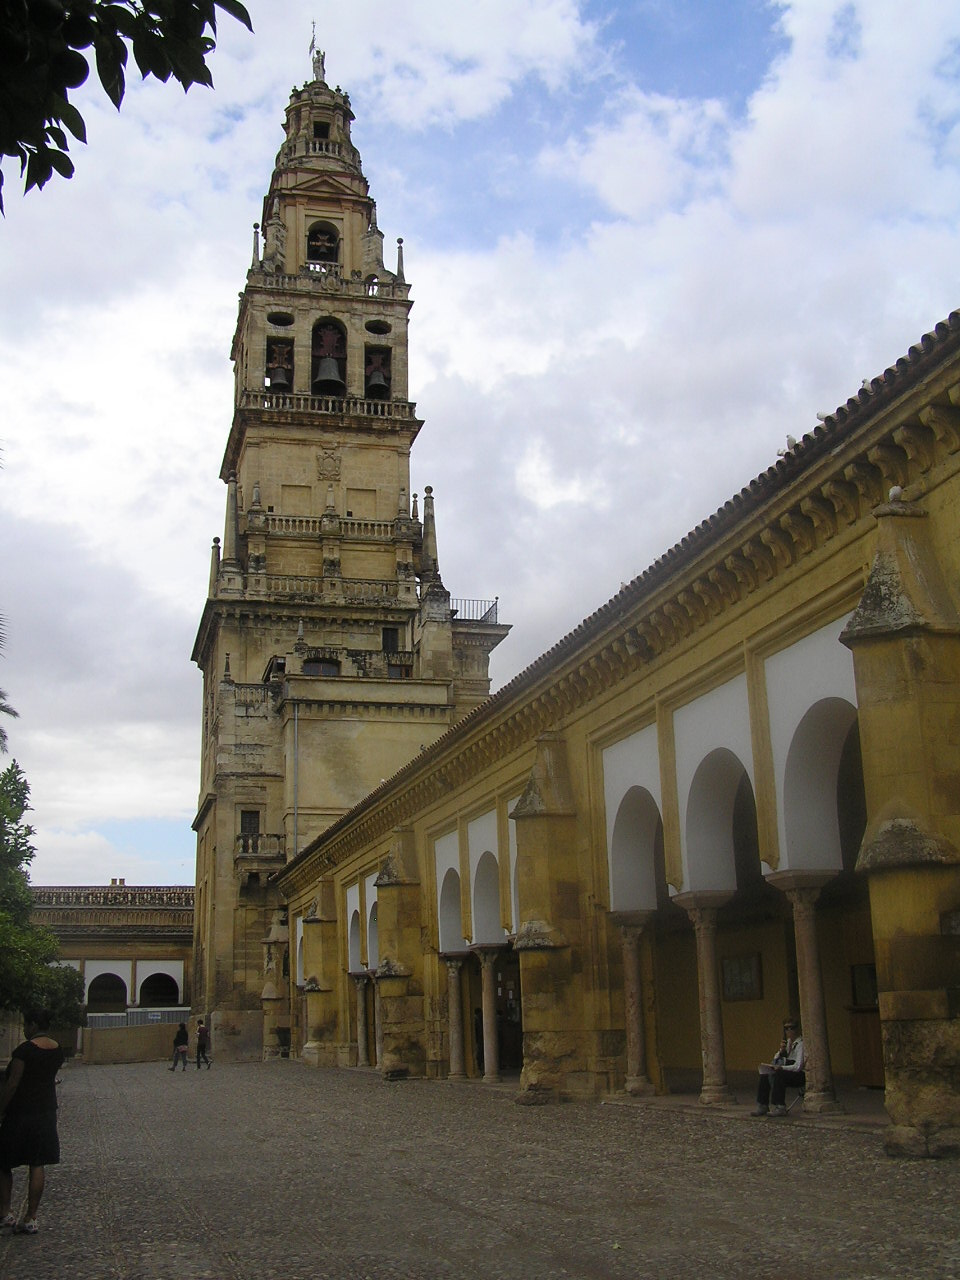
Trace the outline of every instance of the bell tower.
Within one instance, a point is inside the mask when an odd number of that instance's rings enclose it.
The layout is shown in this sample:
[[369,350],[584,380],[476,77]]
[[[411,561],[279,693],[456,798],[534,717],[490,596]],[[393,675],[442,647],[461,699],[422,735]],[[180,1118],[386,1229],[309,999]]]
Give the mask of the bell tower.
[[440,577],[432,489],[424,488],[422,520],[410,483],[410,451],[422,424],[408,395],[407,345],[410,291],[399,241],[395,269],[384,266],[383,237],[350,129],[354,119],[348,94],[326,85],[323,53],[317,53],[310,82],[292,92],[285,114],[284,135],[258,225],[231,352],[235,373],[234,412],[221,469],[227,492],[223,541],[213,539],[209,591],[192,654],[204,680],[200,802],[193,829],[198,833],[194,1009],[211,1017],[217,1054],[238,1059],[282,1050],[290,1022],[284,974],[289,963],[282,907],[268,879],[312,839],[487,696],[489,653],[510,629],[498,622],[496,600],[452,600]]

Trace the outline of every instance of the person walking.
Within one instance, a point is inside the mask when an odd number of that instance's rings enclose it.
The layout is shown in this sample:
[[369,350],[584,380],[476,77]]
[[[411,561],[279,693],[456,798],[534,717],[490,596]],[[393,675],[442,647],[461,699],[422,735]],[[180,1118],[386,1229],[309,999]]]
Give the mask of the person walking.
[[[45,1184],[45,1165],[60,1163],[60,1147],[57,1126],[56,1080],[65,1056],[59,1044],[48,1035],[51,1015],[45,1008],[25,1010],[23,1017],[25,1040],[13,1052],[0,1094],[0,1227],[13,1229],[15,1233],[37,1235],[37,1215]],[[12,1168],[26,1165],[28,1169],[27,1208],[25,1218],[18,1224],[11,1208],[13,1185]]]
[[178,1064],[182,1063],[183,1072],[187,1070],[188,1045],[189,1037],[185,1022],[180,1022],[174,1041],[173,1060],[169,1070],[175,1072]]
[[205,1061],[208,1071],[211,1063],[207,1053],[209,1042],[209,1032],[202,1018],[198,1020],[197,1029],[196,1063],[198,1071],[201,1067],[201,1060]]

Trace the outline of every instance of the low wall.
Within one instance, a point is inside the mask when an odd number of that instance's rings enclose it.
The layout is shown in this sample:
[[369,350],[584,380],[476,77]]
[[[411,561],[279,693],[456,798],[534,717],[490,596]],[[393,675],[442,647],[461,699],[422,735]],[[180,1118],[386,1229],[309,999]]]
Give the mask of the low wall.
[[[176,1032],[176,1024],[166,1023],[150,1023],[143,1025],[112,1028],[83,1028],[81,1055],[85,1062],[95,1064],[144,1062],[172,1059],[174,1036]],[[195,1047],[191,1042],[190,1051],[192,1056]]]

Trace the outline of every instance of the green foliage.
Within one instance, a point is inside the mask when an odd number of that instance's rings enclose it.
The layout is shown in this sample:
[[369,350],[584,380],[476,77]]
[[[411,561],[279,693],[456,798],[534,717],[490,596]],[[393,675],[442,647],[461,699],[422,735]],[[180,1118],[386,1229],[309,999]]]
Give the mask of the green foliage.
[[[214,50],[218,8],[253,31],[249,15],[240,0],[26,0],[0,0],[0,157],[16,157],[26,188],[41,187],[56,173],[68,179],[75,170],[68,153],[68,133],[77,141],[86,142],[85,120],[69,99],[69,92],[86,82],[91,56],[104,91],[119,110],[125,91],[125,72],[130,49],[142,77],[153,76],[165,82],[172,76],[187,91],[192,84],[211,86],[213,81],[205,59]],[[0,213],[3,175],[0,170]]]
[[[6,715],[16,718],[19,714],[7,701],[7,695],[0,689],[0,715]],[[7,737],[6,730],[2,722],[0,722],[0,754],[6,753],[7,748]],[[4,627],[0,619],[0,647],[2,647],[4,639]]]
[[17,1009],[39,1004],[50,1008],[58,1025],[77,1024],[82,1018],[83,981],[79,973],[68,967],[54,965],[58,950],[57,938],[49,931],[31,924],[32,899],[29,886],[28,868],[35,851],[32,843],[33,829],[24,819],[29,807],[29,785],[17,762],[13,761],[0,775],[0,1008]]

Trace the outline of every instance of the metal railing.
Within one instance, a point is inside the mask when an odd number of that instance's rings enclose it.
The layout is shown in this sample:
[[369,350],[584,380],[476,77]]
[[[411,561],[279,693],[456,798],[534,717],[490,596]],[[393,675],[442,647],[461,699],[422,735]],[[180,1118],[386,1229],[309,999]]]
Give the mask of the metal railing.
[[359,397],[340,397],[284,392],[273,392],[269,388],[262,391],[244,390],[240,396],[240,407],[280,412],[303,412],[330,413],[397,420],[408,420],[414,418],[414,406],[411,402],[367,399]]
[[451,610],[459,620],[468,621],[475,621],[496,624],[498,619],[498,597],[492,600],[476,599],[451,598],[450,605]]
[[151,1023],[162,1023],[175,1024],[188,1019],[190,1015],[189,1005],[165,1008],[132,1008],[120,1013],[88,1013],[86,1017],[87,1028],[118,1028],[147,1025]]

